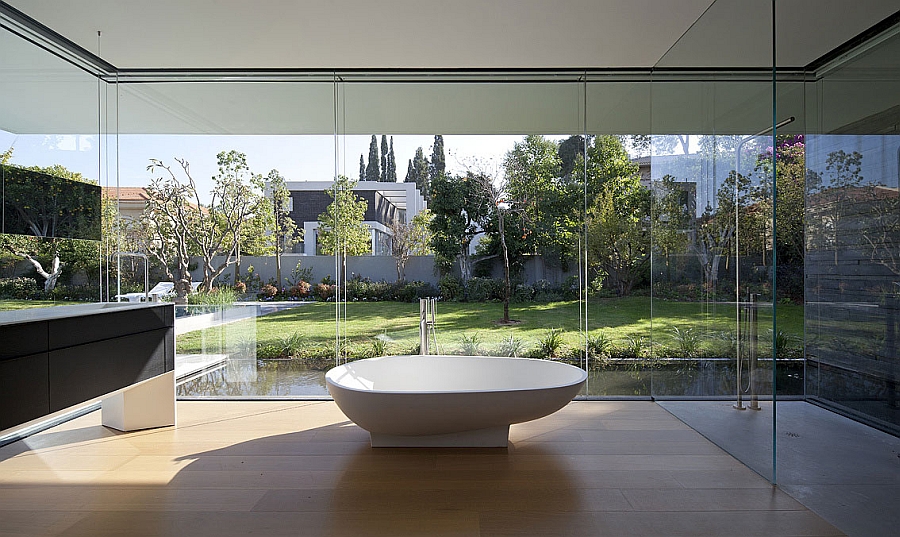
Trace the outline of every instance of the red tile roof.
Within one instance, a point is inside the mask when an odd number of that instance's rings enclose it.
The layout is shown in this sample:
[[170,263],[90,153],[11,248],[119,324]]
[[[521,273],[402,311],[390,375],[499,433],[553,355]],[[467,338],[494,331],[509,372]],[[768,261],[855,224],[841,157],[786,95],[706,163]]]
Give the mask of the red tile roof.
[[143,187],[102,187],[103,195],[109,199],[117,199],[125,201],[146,201],[150,198],[145,188]]

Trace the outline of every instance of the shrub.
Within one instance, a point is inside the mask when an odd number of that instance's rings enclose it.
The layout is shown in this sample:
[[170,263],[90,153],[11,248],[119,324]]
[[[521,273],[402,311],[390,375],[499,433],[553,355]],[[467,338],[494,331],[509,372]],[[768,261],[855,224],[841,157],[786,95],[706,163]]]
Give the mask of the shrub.
[[16,278],[6,278],[0,279],[0,298],[11,299],[26,299],[33,298],[41,293],[42,289],[35,279],[26,277],[18,277]]
[[311,285],[307,281],[301,280],[291,287],[290,291],[290,295],[295,298],[299,298],[302,299],[308,297],[310,294]]
[[467,287],[467,294],[468,300],[473,302],[496,301],[502,300],[504,294],[505,284],[504,280],[492,278],[484,278],[476,277],[469,280]]
[[440,279],[438,286],[441,298],[445,301],[458,301],[463,299],[464,291],[464,287],[462,282],[460,279],[453,276],[445,276]]
[[632,357],[639,358],[643,357],[644,351],[644,336],[638,336],[636,337],[630,337],[626,340],[625,349],[628,357]]
[[302,260],[298,261],[295,267],[291,272],[290,278],[289,282],[292,283],[292,287],[295,286],[301,282],[307,282],[312,281],[312,268],[303,268],[302,265]]
[[573,275],[566,278],[562,283],[561,290],[565,300],[575,300],[579,298],[579,293],[580,287],[578,275]]
[[233,304],[237,297],[235,290],[229,287],[223,287],[221,288],[214,288],[208,292],[191,293],[188,297],[188,304],[195,305],[215,305],[220,306]]
[[542,279],[531,285],[534,291],[533,296],[533,301],[543,303],[563,300],[565,298],[566,294],[559,285],[555,285],[548,281]]
[[317,300],[326,301],[333,297],[335,292],[335,286],[331,284],[325,283],[320,283],[315,286],[314,290],[314,294]]
[[276,359],[285,358],[282,354],[282,349],[279,345],[271,344],[265,344],[257,347],[257,359],[265,360],[270,359]]
[[234,285],[233,288],[235,292],[239,294],[243,294],[247,292],[247,287],[245,283],[241,281],[237,281]]
[[384,339],[378,338],[372,339],[370,353],[372,357],[386,356],[387,352],[387,343]]
[[261,279],[259,275],[255,272],[255,268],[251,265],[249,265],[246,272],[245,276],[242,281],[244,281],[246,286],[248,290],[257,290],[261,288]]
[[510,335],[502,340],[498,348],[498,355],[512,357],[517,357],[523,353],[524,343],[522,340],[511,335]]
[[278,290],[275,286],[270,284],[266,284],[261,287],[257,298],[269,300],[273,298],[278,294]]
[[563,330],[556,328],[551,328],[546,331],[544,336],[539,339],[537,350],[537,357],[542,358],[555,358],[559,357],[563,344]]
[[612,344],[611,340],[607,337],[605,333],[601,332],[593,336],[589,335],[586,339],[586,346],[589,357],[596,358],[602,358],[607,357],[611,348]]
[[735,358],[737,349],[737,339],[735,330],[728,330],[720,332],[714,334],[710,344],[710,356],[716,358]]
[[86,302],[96,301],[99,293],[97,288],[91,285],[58,285],[48,293],[41,292],[34,298],[43,297],[58,301],[88,301]]
[[533,287],[528,285],[522,284],[521,283],[516,285],[512,290],[511,295],[511,302],[528,302],[533,300],[535,292]]
[[623,342],[617,345],[611,345],[609,349],[609,356],[612,358],[643,358],[645,353],[644,351],[645,341],[643,336],[638,336],[636,337],[629,337]]
[[294,358],[300,356],[305,347],[308,345],[305,335],[295,332],[290,335],[283,338],[279,341],[277,346],[280,356]]
[[469,356],[477,356],[481,354],[480,342],[477,333],[474,333],[470,336],[463,334],[460,339],[460,351],[462,355]]
[[697,357],[700,353],[700,339],[693,328],[680,329],[676,325],[672,330],[676,346],[676,351],[680,357]]

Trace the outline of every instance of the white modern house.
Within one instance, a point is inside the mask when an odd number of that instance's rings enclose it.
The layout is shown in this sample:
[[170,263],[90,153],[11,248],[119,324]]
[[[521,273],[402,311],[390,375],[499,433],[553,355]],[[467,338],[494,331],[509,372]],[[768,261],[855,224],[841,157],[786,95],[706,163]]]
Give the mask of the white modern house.
[[[357,196],[366,201],[367,205],[364,222],[371,230],[372,255],[391,255],[391,222],[395,220],[405,223],[410,222],[425,206],[425,201],[414,183],[402,183],[358,181],[353,189]],[[292,181],[286,183],[292,201],[290,214],[299,228],[303,230],[303,241],[295,247],[295,251],[308,255],[315,255],[317,251],[316,242],[318,223],[318,217],[334,199],[325,192],[333,188],[334,183],[329,181]]]

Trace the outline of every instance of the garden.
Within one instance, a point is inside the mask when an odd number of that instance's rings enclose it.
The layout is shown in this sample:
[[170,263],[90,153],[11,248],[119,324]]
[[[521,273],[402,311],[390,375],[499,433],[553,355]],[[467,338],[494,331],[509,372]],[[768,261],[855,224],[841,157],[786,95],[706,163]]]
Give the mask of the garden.
[[[664,301],[641,295],[620,298],[590,299],[588,310],[588,334],[580,332],[579,301],[517,302],[510,305],[510,313],[519,323],[508,325],[496,324],[502,316],[502,305],[499,301],[471,302],[438,302],[434,337],[440,354],[493,355],[559,359],[579,363],[586,349],[593,363],[600,364],[607,360],[663,358],[729,358],[735,355],[734,306],[725,304]],[[235,335],[255,333],[257,360],[300,360],[313,369],[333,366],[335,353],[335,303],[318,301],[224,327],[209,328]],[[413,354],[419,351],[419,315],[417,302],[358,301],[341,304],[340,351],[345,359],[351,360],[389,354]],[[772,337],[771,330],[760,329],[760,356],[769,356],[774,338],[780,358],[802,358],[803,307],[791,304],[778,306],[778,337]],[[199,331],[178,336],[177,352],[183,354],[202,352],[209,342],[225,339],[211,332]],[[763,309],[760,313],[760,327],[772,326]]]

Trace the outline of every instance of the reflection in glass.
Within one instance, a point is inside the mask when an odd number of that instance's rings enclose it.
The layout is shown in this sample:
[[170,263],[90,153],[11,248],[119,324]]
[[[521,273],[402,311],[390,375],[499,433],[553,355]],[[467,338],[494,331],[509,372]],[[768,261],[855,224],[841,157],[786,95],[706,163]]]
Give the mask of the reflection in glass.
[[37,171],[10,166],[0,166],[3,185],[3,212],[4,218],[2,232],[8,234],[31,235],[39,237],[84,239],[99,241],[101,232],[101,206],[100,187],[94,184],[72,180]]
[[897,332],[900,271],[900,197],[897,190],[900,159],[900,135],[818,135],[809,137],[807,199],[807,325],[808,394],[825,404],[836,405],[889,429],[900,427],[900,413],[897,408],[898,394]]

